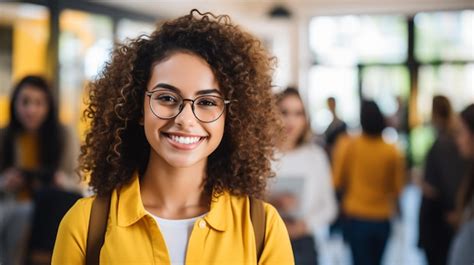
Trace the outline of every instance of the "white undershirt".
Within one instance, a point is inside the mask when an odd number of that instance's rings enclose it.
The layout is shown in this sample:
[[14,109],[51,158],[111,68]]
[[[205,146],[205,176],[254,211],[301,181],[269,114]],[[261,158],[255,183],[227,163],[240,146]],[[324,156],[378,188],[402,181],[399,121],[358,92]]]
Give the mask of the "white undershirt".
[[150,213],[156,221],[164,238],[167,247],[170,260],[172,265],[184,265],[185,263],[186,252],[189,240],[195,221],[200,218],[206,214],[192,218],[188,219],[180,219],[176,220],[164,219],[156,216]]

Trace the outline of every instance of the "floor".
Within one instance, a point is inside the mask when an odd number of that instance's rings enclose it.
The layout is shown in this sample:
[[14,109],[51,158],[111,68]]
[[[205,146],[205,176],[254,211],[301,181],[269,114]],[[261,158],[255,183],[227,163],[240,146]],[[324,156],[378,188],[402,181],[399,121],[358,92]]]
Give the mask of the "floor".
[[[400,202],[402,215],[392,221],[392,231],[384,256],[382,264],[385,265],[426,265],[426,261],[423,252],[417,247],[418,227],[418,214],[421,197],[421,193],[418,187],[409,184],[403,191]],[[319,231],[316,235],[318,243],[319,265],[351,265],[350,249],[343,243],[341,236],[333,236],[330,240],[327,231]]]

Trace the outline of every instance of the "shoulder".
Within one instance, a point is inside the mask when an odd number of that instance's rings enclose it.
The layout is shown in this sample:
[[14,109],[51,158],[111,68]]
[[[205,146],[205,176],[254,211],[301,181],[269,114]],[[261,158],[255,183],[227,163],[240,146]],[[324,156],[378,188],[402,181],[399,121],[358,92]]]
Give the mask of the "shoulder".
[[265,210],[266,222],[268,224],[270,224],[281,221],[283,224],[283,222],[278,212],[274,206],[267,202],[261,201],[263,202],[264,210]]
[[59,226],[55,242],[53,254],[52,264],[77,264],[84,263],[84,259],[86,251],[87,238],[89,221],[90,211],[94,197],[89,197],[87,198],[83,198],[77,201],[70,209],[63,218]]
[[[249,210],[250,204],[250,197],[248,196],[243,196],[233,195],[227,194],[233,209],[235,209],[239,208],[244,209],[248,211],[248,214],[250,214]],[[280,217],[275,207],[267,202],[263,201],[265,200],[257,199],[262,203],[265,214],[265,216],[267,224],[272,220],[274,221]]]
[[7,128],[5,127],[1,128],[0,129],[0,142],[3,142],[5,137],[6,137],[7,132]]
[[304,157],[313,161],[316,161],[327,160],[327,155],[324,149],[320,146],[316,144],[312,143],[307,143],[298,148],[297,152],[299,156]]
[[312,143],[307,143],[303,145],[300,148],[301,151],[304,152],[310,153],[316,155],[325,155],[325,152],[323,148],[316,144]]
[[[69,210],[65,215],[62,220],[60,226],[64,228],[77,229],[82,228],[87,230],[87,227],[89,219],[91,209],[93,200],[94,200],[95,196],[93,197],[88,197],[79,199]],[[82,227],[84,224],[86,227]]]

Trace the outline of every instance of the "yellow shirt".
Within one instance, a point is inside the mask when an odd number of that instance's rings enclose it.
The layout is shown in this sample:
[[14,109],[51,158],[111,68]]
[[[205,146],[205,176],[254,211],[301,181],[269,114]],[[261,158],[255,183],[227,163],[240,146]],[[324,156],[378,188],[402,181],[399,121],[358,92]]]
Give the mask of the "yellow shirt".
[[[16,156],[14,162],[15,167],[24,170],[34,171],[40,169],[40,160],[38,135],[34,133],[21,133],[16,139],[16,145],[15,154]],[[20,201],[29,201],[32,196],[31,191],[29,187],[24,186],[17,194],[16,199]]]
[[342,206],[345,213],[349,216],[359,218],[381,220],[389,219],[393,214],[395,209],[398,196],[404,184],[404,174],[405,170],[403,158],[395,146],[385,143],[381,137],[371,137],[364,134],[353,139],[351,139],[346,136],[337,141],[333,155],[333,175],[335,188],[339,190],[344,190],[344,194]]
[[15,162],[16,160],[16,167],[21,169],[28,170],[37,170],[40,165],[39,156],[39,148],[38,135],[31,133],[23,133],[18,136],[17,140],[16,157]]
[[[195,222],[189,241],[186,256],[186,264],[202,264],[206,265],[217,264],[257,264],[255,239],[249,211],[249,201],[247,197],[238,197],[225,193],[212,201],[209,213]],[[163,236],[153,217],[145,210],[141,200],[138,176],[132,182],[112,194],[108,225],[105,237],[105,242],[101,250],[100,257],[101,265],[110,264],[131,264],[135,265],[156,264],[170,264],[170,260]],[[84,265],[88,224],[93,198],[84,198],[77,202],[64,217],[60,225],[54,249],[52,265]],[[265,203],[264,207],[266,216],[265,246],[259,264],[294,264],[293,256],[288,234],[284,224],[274,207]]]

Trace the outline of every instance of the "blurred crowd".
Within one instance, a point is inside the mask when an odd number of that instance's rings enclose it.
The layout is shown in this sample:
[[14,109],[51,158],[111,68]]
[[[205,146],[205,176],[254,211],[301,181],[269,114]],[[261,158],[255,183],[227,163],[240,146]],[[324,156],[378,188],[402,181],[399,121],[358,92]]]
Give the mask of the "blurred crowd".
[[[406,185],[413,184],[407,154],[396,145],[387,142],[382,133],[389,125],[401,131],[407,129],[403,124],[404,115],[386,118],[374,101],[362,100],[360,112],[360,128],[350,128],[338,117],[336,98],[327,98],[327,107],[334,117],[323,135],[315,135],[311,130],[310,119],[298,90],[290,87],[275,95],[286,134],[285,140],[278,144],[278,153],[272,166],[277,176],[268,183],[267,200],[275,206],[284,220],[291,239],[296,264],[318,264],[320,249],[315,234],[324,229],[330,231],[328,238],[341,236],[349,248],[353,265],[380,265],[392,230],[392,220],[401,214],[399,198]],[[0,132],[0,264],[50,264],[57,229],[63,216],[76,201],[87,193],[82,178],[75,173],[78,162],[79,144],[77,136],[58,121],[58,112],[52,91],[46,80],[39,76],[26,76],[12,89],[9,122]],[[459,113],[454,112],[447,97],[438,95],[433,98],[431,123],[436,132],[436,139],[426,155],[422,180],[415,183],[423,193],[419,217],[419,247],[424,251],[428,265],[449,265],[472,264],[474,259],[471,249],[474,243],[474,103]]]
[[[327,106],[334,118],[322,136],[316,136],[311,133],[308,115],[297,89],[289,88],[277,95],[277,103],[281,111],[287,138],[279,147],[279,154],[274,166],[277,177],[270,185],[269,199],[279,210],[286,223],[292,241],[296,264],[317,264],[318,246],[314,237],[318,229],[329,227],[329,238],[339,235],[349,247],[352,265],[381,265],[388,241],[393,229],[393,219],[401,218],[400,197],[405,187],[417,184],[422,194],[419,221],[418,247],[424,252],[427,265],[450,265],[473,264],[474,257],[470,249],[474,244],[474,170],[474,104],[469,105],[460,113],[455,113],[447,97],[438,94],[432,100],[432,113],[431,124],[435,131],[436,139],[426,155],[421,181],[412,176],[407,152],[384,137],[384,132],[389,125],[401,134],[407,133],[406,116],[402,108],[392,117],[385,117],[374,101],[362,100],[360,112],[360,128],[350,128],[337,116],[336,99],[331,97],[327,99]],[[347,264],[341,261],[336,264]]]

